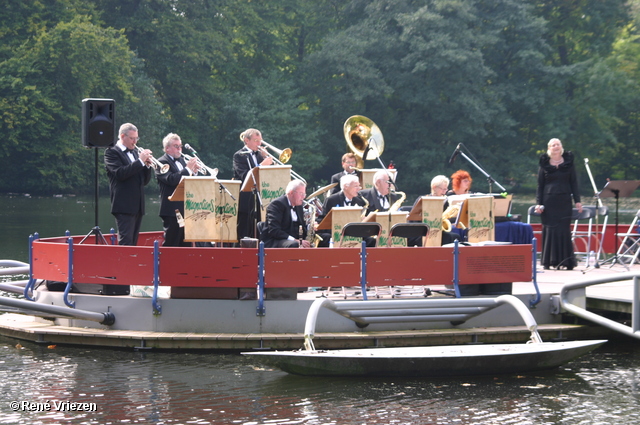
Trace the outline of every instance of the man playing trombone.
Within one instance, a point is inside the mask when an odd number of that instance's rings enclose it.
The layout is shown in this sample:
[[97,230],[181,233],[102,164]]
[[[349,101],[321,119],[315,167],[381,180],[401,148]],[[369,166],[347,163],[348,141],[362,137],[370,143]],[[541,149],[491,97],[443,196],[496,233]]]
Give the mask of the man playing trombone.
[[110,184],[111,214],[115,216],[118,233],[118,245],[136,245],[143,215],[145,214],[145,207],[144,186],[148,184],[151,178],[151,169],[154,159],[150,150],[137,147],[138,135],[138,130],[136,126],[130,123],[124,123],[119,130],[119,138],[115,146],[106,149],[104,155],[104,161]]
[[[236,152],[233,157],[233,163],[234,179],[244,181],[249,171],[257,166],[273,164],[273,158],[269,155],[264,153],[260,148],[262,141],[262,136],[260,131],[256,129],[250,128],[241,133],[240,137],[244,144],[243,148]],[[257,215],[260,209],[260,202],[257,192],[240,192],[237,223],[237,233],[238,239],[245,237],[256,237],[255,229],[257,222]]]
[[180,227],[177,220],[176,211],[179,211],[182,216],[184,216],[184,202],[180,201],[170,201],[168,198],[175,190],[183,176],[189,176],[196,175],[199,170],[198,159],[192,156],[186,163],[183,157],[182,150],[183,146],[180,136],[174,133],[170,133],[164,137],[162,143],[165,154],[157,160],[160,164],[169,164],[169,170],[163,173],[156,168],[156,175],[160,190],[160,207],[159,216],[163,219],[164,239],[163,246],[190,246],[191,244],[184,241],[184,227]]

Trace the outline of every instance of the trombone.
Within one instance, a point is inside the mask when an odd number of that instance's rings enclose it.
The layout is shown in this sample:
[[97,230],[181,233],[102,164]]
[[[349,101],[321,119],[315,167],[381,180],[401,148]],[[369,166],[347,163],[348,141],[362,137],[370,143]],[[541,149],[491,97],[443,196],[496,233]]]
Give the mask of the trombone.
[[205,165],[200,159],[197,155],[197,153],[189,144],[185,144],[184,147],[192,151],[193,157],[189,155],[182,153],[183,157],[188,161],[192,159],[192,158],[196,158],[196,162],[198,167],[198,173],[205,175],[205,173],[201,171],[204,170],[212,177],[217,177],[218,172],[218,168],[211,168]]
[[[270,157],[279,165],[283,165],[289,161],[292,155],[292,151],[289,147],[282,150],[277,148],[263,140],[259,148],[263,152]],[[307,184],[306,180],[292,169],[291,168],[290,173],[291,177],[300,180],[306,184]],[[264,148],[268,148],[274,151],[279,157],[272,155]]]
[[[169,164],[164,164],[160,162],[152,156],[150,156],[151,163],[150,166],[155,169],[154,170],[158,171],[158,169],[161,174],[165,174],[169,169],[170,168]],[[136,145],[135,148],[137,149],[138,153],[141,153],[144,149]]]
[[[291,159],[292,155],[292,150],[288,148],[281,150],[277,148],[263,140],[262,139],[260,147],[258,147],[266,156],[271,157],[274,162],[279,165],[283,165]],[[290,173],[291,177],[300,180],[306,184],[307,184],[306,180],[292,169],[291,168]],[[271,149],[278,155],[277,157],[273,155],[265,148]],[[251,152],[251,150],[245,146],[248,152]]]

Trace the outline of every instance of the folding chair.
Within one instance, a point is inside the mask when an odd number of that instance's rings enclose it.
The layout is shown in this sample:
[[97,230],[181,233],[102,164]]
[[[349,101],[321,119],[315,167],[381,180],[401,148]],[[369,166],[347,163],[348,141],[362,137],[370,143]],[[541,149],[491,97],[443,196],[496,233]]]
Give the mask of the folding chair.
[[[590,253],[592,249],[593,227],[593,219],[595,216],[595,209],[585,208],[580,213],[575,207],[572,211],[572,219],[575,221],[572,229],[572,239],[574,246],[574,252],[576,256],[583,255],[586,263],[588,265]],[[578,230],[579,223],[587,221],[587,231]],[[582,245],[585,250],[583,251],[578,251]]]
[[[427,236],[429,231],[429,225],[422,223],[397,223],[390,228],[387,246],[390,247],[392,242],[392,237],[402,237],[407,239],[407,246],[422,246],[422,238]],[[408,296],[416,296],[427,297],[432,293],[429,289],[422,286],[406,286],[374,286],[374,294],[378,299],[385,295],[389,295],[393,298]]]
[[[599,207],[593,206],[583,206],[583,208],[593,210],[594,218],[594,226],[592,232],[593,240],[595,245],[592,245],[592,250],[594,250],[596,255],[595,260],[600,261],[604,257],[603,246],[608,223],[609,210],[608,206],[603,206]],[[598,217],[604,217],[603,222],[599,223]],[[598,228],[600,225],[600,231]]]
[[390,246],[393,237],[401,237],[407,239],[407,247],[412,241],[415,242],[421,241],[423,237],[427,236],[429,229],[429,225],[422,223],[396,223],[390,230],[388,240],[388,246]]
[[342,228],[340,240],[337,247],[341,247],[345,237],[353,237],[360,238],[364,239],[376,236],[376,243],[379,236],[381,232],[381,224],[373,222],[374,223],[353,222],[355,223],[348,223]]
[[[381,232],[381,224],[374,222],[371,223],[355,222],[353,223],[348,223],[342,227],[340,240],[338,244],[338,248],[342,246],[345,237],[352,237],[366,239],[376,236],[375,241],[377,244],[377,240]],[[362,290],[361,286],[353,287],[349,287],[343,286],[342,289],[345,300],[350,295],[357,295],[357,292]],[[351,294],[347,293],[347,289],[354,291]]]
[[616,233],[616,238],[623,238],[617,252],[617,257],[628,263],[626,264],[634,264],[638,259],[640,251],[640,228],[638,228],[640,217],[640,210],[638,210],[626,233]]

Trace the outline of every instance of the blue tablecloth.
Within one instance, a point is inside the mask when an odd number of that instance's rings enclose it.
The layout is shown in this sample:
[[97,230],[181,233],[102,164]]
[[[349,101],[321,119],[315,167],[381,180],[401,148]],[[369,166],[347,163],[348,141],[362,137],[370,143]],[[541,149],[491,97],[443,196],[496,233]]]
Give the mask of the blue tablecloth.
[[511,242],[514,244],[531,244],[533,237],[534,237],[531,225],[525,223],[513,221],[507,221],[495,223],[495,241],[506,242]]

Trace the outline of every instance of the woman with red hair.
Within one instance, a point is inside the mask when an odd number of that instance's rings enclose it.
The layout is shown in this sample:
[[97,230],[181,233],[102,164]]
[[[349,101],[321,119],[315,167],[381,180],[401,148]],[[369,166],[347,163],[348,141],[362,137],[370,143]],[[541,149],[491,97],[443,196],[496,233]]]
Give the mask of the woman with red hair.
[[470,190],[472,179],[470,175],[467,171],[463,170],[457,170],[451,177],[452,187],[453,189],[446,194],[449,195],[460,195],[467,194],[471,193]]

